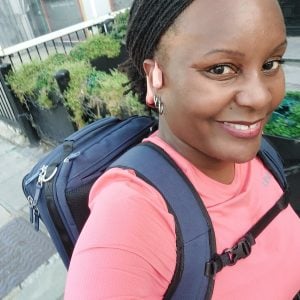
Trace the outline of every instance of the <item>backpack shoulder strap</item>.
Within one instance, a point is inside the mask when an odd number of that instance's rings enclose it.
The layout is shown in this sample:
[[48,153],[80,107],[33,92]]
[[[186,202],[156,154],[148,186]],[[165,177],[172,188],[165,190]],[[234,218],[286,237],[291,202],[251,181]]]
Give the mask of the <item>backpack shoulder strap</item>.
[[216,252],[215,238],[212,224],[205,207],[197,192],[186,176],[164,150],[154,144],[147,142],[138,145],[132,148],[114,162],[110,167],[130,168],[134,170],[138,176],[158,190],[167,203],[169,211],[173,214],[175,220],[177,241],[176,240],[177,252],[177,258],[176,267],[172,281],[165,295],[165,299],[169,299],[172,295],[172,299],[203,299],[210,298],[212,291],[214,282],[212,278],[205,276],[205,263],[210,260],[211,255]]
[[265,165],[275,177],[282,188],[284,193],[280,198],[258,221],[248,230],[244,236],[237,241],[233,247],[226,249],[220,254],[216,254],[206,265],[206,270],[207,274],[213,275],[222,270],[226,266],[231,266],[236,264],[238,260],[246,258],[250,255],[252,246],[256,243],[256,239],[262,232],[272,221],[281,212],[288,206],[289,200],[288,185],[284,174],[284,170],[280,156],[278,154],[270,144],[263,138],[258,155]]
[[281,158],[271,145],[263,138],[258,155],[265,165],[275,177],[285,193],[265,215],[255,224],[249,230],[232,248],[224,250],[222,254],[216,254],[215,236],[210,218],[204,205],[197,192],[188,179],[166,152],[159,147],[151,143],[143,143],[131,149],[113,163],[110,167],[132,168],[138,176],[158,190],[167,203],[169,210],[174,216],[176,227],[177,245],[177,258],[176,267],[172,281],[165,295],[165,299],[187,299],[210,299],[213,287],[215,274],[225,266],[232,266],[240,259],[246,258],[251,252],[251,248],[255,243],[255,239],[288,204],[288,187]]
[[258,151],[258,156],[263,162],[268,169],[273,175],[283,190],[283,191],[287,191],[288,187],[288,186],[285,174],[282,160],[280,156],[267,139],[263,137],[261,142],[261,146],[259,152]]

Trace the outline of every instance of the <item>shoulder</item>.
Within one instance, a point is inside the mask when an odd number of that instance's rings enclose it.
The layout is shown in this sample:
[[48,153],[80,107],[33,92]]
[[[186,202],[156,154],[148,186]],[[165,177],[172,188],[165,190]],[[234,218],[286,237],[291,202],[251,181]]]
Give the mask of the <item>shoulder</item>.
[[162,297],[172,278],[176,263],[176,242],[175,225],[173,217],[168,211],[163,199],[157,191],[135,175],[131,170],[111,169],[98,179],[91,190],[90,199],[90,206],[91,212],[76,244],[70,266],[66,288],[66,299],[87,299],[118,298],[139,299],[147,295],[159,295],[157,299]]
[[100,199],[102,204],[114,205],[117,204],[131,204],[137,206],[141,206],[150,205],[155,207],[160,210],[168,211],[167,205],[159,192],[153,187],[137,176],[133,170],[116,168],[114,168],[105,172],[94,184],[91,190],[89,198],[89,206],[92,211],[96,202]]
[[108,171],[97,180],[90,193],[90,205],[91,213],[84,230],[88,230],[89,234],[84,235],[90,238],[86,241],[85,246],[89,247],[110,245],[117,242],[120,247],[126,249],[134,244],[135,251],[144,253],[147,249],[149,243],[156,245],[167,242],[176,250],[176,243],[175,224],[173,215],[169,212],[166,204],[160,193],[141,179],[136,176],[132,170],[124,170],[116,168]]

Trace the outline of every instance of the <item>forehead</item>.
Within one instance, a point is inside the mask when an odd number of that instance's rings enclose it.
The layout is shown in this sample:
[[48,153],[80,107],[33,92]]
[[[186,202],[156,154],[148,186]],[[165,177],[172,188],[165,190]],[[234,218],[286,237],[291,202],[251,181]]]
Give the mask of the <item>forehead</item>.
[[216,46],[219,42],[221,47],[223,44],[236,42],[251,45],[267,42],[271,43],[282,42],[285,37],[285,29],[283,17],[277,0],[194,0],[190,6],[182,12],[173,25],[162,38],[162,42],[173,43],[175,48],[177,42],[182,43],[201,42],[201,47],[205,47]]

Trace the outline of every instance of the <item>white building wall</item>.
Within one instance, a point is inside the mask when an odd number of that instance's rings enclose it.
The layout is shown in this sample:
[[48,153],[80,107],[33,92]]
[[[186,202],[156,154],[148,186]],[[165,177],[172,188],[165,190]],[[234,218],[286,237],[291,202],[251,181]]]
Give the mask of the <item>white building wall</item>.
[[113,10],[118,10],[129,7],[132,4],[133,0],[80,0],[81,5],[83,13],[85,20],[88,20],[102,16],[109,13]]
[[111,12],[110,1],[108,0],[80,0],[85,20],[88,20],[96,18],[103,15],[107,14]]

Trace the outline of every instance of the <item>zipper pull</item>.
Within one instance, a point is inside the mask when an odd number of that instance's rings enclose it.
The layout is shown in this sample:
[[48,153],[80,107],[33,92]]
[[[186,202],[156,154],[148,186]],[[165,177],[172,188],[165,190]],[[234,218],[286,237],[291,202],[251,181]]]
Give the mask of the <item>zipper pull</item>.
[[29,215],[30,223],[33,224],[33,198],[30,196],[28,196],[27,199],[29,203]]
[[81,154],[79,150],[78,152],[72,153],[65,158],[63,162],[66,163],[67,163],[71,160],[76,158],[77,157]]
[[40,216],[39,211],[37,207],[34,207],[33,211],[34,213],[34,227],[36,231],[39,231],[39,222]]
[[47,177],[46,178],[48,166],[47,165],[43,165],[40,169],[37,181],[36,186],[34,197],[28,196],[29,206],[29,212],[30,222],[33,224],[36,231],[39,231],[39,222],[40,216],[38,207],[38,203],[44,183],[45,183],[53,179],[57,171],[57,167],[55,168],[51,174]]

